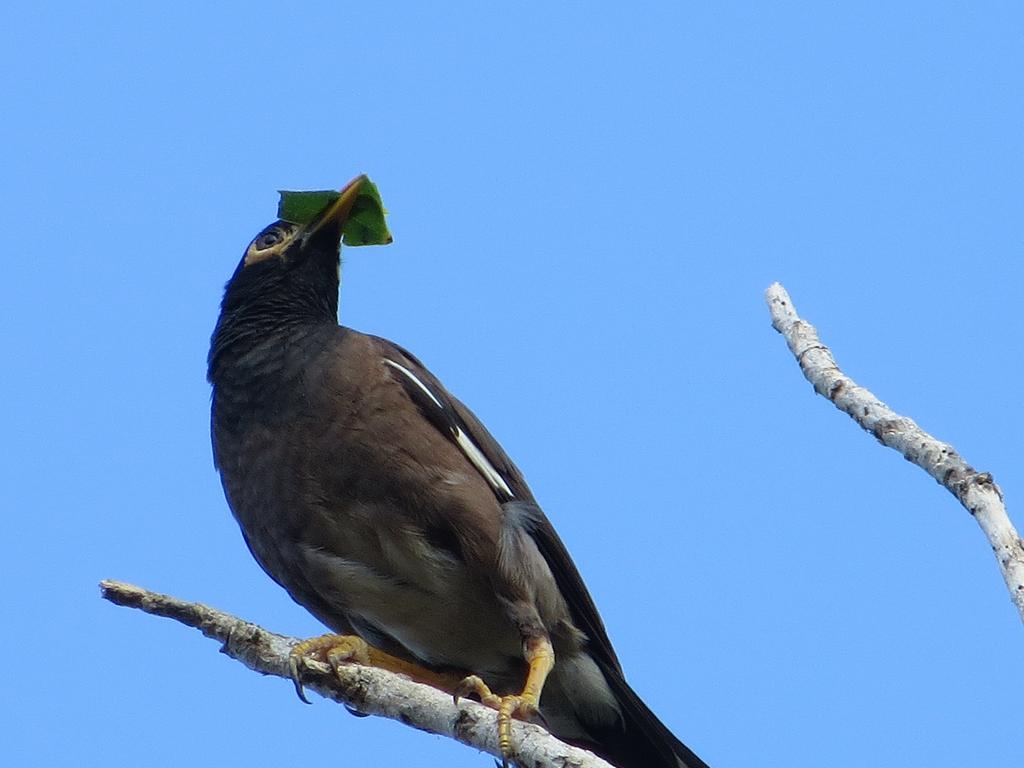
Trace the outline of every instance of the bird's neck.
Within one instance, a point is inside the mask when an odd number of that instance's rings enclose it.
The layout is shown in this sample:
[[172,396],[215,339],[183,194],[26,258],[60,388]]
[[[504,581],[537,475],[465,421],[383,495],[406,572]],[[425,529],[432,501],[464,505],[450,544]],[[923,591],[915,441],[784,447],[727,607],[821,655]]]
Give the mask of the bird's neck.
[[337,319],[328,315],[309,317],[288,316],[275,318],[264,315],[249,317],[224,314],[221,318],[214,333],[208,360],[208,379],[215,389],[230,386],[229,378],[254,383],[261,381],[267,384],[282,377],[284,370],[301,370],[301,366],[291,366],[291,357],[301,352],[309,339],[322,333],[331,333],[337,326]]
[[217,388],[228,375],[253,379],[272,376],[284,366],[287,356],[303,345],[303,340],[323,330],[337,328],[339,277],[337,261],[332,264],[320,264],[309,261],[293,271],[264,278],[260,282],[246,283],[247,273],[238,273],[227,287],[221,309],[221,314],[213,334],[208,361],[208,380]]

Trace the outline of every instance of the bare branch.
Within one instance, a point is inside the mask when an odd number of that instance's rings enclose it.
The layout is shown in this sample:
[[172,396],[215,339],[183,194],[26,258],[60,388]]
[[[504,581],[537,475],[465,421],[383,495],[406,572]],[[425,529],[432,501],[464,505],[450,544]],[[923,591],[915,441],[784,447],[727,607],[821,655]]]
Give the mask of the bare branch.
[[990,474],[976,471],[963,460],[951,446],[938,440],[921,429],[914,421],[895,412],[840,371],[830,351],[820,340],[814,327],[799,317],[786,290],[776,282],[765,292],[773,327],[782,334],[806,377],[817,393],[828,399],[886,446],[898,451],[907,459],[920,467],[951,492],[974,517],[988,538],[1013,601],[1024,620],[1024,544],[1007,515],[1001,492]]
[[[463,699],[456,707],[450,695],[429,686],[414,682],[388,671],[353,664],[342,666],[336,676],[328,665],[308,661],[303,681],[308,689],[362,713],[387,717],[422,730],[449,737],[499,758],[497,712],[472,701]],[[118,581],[104,581],[100,584],[102,596],[115,604],[135,608],[154,615],[167,617],[200,630],[205,636],[222,642],[222,652],[257,672],[289,679],[289,654],[298,639],[272,633],[256,625],[202,604],[188,602]],[[590,752],[562,743],[539,726],[515,721],[513,725],[513,742],[518,766],[529,768],[613,768]],[[295,693],[289,685],[286,696]]]

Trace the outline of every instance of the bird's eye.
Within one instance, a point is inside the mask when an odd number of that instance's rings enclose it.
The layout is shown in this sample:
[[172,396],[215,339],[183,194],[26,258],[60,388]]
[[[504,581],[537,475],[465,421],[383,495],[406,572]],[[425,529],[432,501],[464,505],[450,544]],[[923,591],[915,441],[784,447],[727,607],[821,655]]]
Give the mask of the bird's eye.
[[254,245],[257,250],[264,250],[274,246],[282,242],[283,238],[283,234],[279,229],[275,228],[264,233],[258,237]]
[[268,226],[251,241],[248,247],[243,261],[246,266],[270,259],[278,259],[285,260],[287,256],[287,251],[291,244],[291,240],[298,230],[297,226],[285,221],[278,221]]

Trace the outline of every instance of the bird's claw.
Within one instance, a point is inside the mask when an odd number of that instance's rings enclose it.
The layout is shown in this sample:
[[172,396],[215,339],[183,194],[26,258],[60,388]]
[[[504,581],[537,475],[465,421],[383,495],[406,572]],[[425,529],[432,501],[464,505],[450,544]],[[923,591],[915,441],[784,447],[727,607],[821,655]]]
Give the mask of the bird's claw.
[[299,698],[307,704],[311,703],[305,695],[301,675],[305,660],[311,660],[328,664],[336,675],[340,665],[347,662],[353,662],[365,665],[369,663],[369,650],[366,642],[357,636],[347,635],[326,634],[299,642],[292,649],[289,655],[289,672]]
[[482,704],[498,711],[498,743],[502,758],[502,768],[508,768],[509,761],[512,756],[512,718],[528,721],[539,719],[543,720],[538,707],[538,697],[526,693],[502,696],[493,693],[479,676],[473,674],[463,679],[453,692],[453,699],[457,705],[460,698],[475,694]]
[[293,649],[289,657],[289,675],[294,685],[297,696],[303,702],[307,704],[312,704],[304,693],[304,689],[300,674],[299,664],[301,657],[296,654]]
[[482,679],[476,675],[471,675],[464,678],[455,688],[453,692],[453,701],[457,706],[460,699],[472,695],[476,695],[481,703],[493,709],[499,709],[502,698],[494,694]]

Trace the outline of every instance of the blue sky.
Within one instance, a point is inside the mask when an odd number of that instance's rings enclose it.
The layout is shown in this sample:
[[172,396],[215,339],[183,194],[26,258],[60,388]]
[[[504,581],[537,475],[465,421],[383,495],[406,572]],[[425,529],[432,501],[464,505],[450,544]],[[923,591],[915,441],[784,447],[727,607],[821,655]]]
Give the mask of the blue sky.
[[95,583],[113,577],[218,606],[281,632],[306,636],[322,629],[252,562],[224,501],[209,451],[205,358],[222,288],[251,236],[274,217],[278,188],[335,188],[363,170],[379,183],[396,241],[389,248],[345,250],[342,322],[396,340],[419,355],[487,424],[518,463],[570,548],[598,603],[631,682],[678,735],[714,766],[1004,766],[1019,758],[1022,629],[981,532],[951,495],[814,395],[767,319],[762,291],[779,279],[851,376],[995,476],[1020,521],[1024,419],[1020,404],[1024,146],[1024,12],[1018,3],[802,3],[346,4],[318,4],[18,4],[5,10],[0,157],[8,235],[3,341],[8,361],[0,386],[8,451],[0,467],[5,536],[3,749],[18,763],[61,766],[287,764],[489,766],[488,759],[456,744],[326,704],[300,705],[287,682],[252,675],[192,630],[103,603]]

